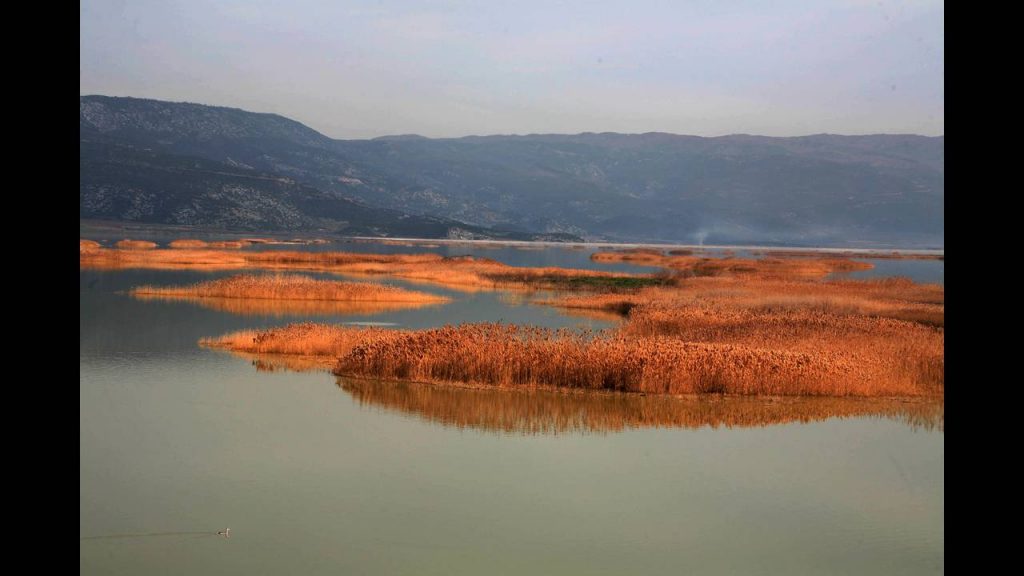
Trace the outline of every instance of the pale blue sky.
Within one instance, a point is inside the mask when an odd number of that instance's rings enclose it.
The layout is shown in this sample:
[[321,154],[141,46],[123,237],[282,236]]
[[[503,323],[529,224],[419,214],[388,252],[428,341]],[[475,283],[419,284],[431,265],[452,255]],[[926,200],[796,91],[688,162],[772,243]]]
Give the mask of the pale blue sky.
[[710,136],[734,133],[773,135],[895,133],[944,134],[944,11],[942,1],[736,1],[634,0],[617,2],[528,0],[507,3],[458,1],[204,0],[84,0],[80,6],[80,93],[143,97],[228,106],[282,114],[338,139],[408,133],[437,137],[479,134],[659,131]]

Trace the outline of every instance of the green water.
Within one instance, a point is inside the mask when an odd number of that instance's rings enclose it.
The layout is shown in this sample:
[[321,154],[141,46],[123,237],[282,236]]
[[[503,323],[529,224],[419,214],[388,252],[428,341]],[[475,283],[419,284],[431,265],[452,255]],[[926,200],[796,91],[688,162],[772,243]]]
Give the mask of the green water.
[[[607,327],[608,323],[565,316],[550,308],[511,304],[492,293],[461,295],[445,306],[364,316],[295,317],[239,316],[182,303],[136,301],[122,291],[141,283],[176,284],[220,276],[193,272],[80,272],[80,565],[82,574],[920,574],[943,571],[943,428],[898,417],[867,416],[759,425],[646,425],[632,417],[647,410],[635,398],[598,400],[551,394],[513,398],[512,425],[489,426],[489,418],[459,413],[491,407],[503,397],[492,392],[454,391],[428,399],[409,393],[389,402],[375,387],[366,398],[327,373],[261,372],[248,360],[197,347],[198,338],[247,327],[270,326],[303,319],[337,322],[380,321],[411,328],[469,321],[511,321],[558,326]],[[583,426],[534,425],[547,409],[570,413]],[[214,534],[230,526],[230,539]]]

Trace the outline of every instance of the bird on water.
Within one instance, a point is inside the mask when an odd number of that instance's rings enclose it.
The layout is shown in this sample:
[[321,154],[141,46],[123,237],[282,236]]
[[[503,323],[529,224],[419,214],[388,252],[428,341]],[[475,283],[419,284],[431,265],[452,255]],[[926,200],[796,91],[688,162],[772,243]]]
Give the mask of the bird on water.
[[230,536],[230,528],[227,528],[223,530],[216,533],[219,535],[222,535],[227,538],[231,537]]

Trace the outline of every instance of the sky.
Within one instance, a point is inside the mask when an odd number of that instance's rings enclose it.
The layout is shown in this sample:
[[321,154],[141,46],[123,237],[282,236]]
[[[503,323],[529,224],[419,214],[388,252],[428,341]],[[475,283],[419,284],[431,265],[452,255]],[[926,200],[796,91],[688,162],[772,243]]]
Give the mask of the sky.
[[80,93],[192,102],[282,114],[337,139],[413,133],[431,137],[495,134],[610,132],[639,133],[655,131],[708,136],[743,133],[774,136],[893,133],[944,135],[944,10],[942,1],[712,0],[532,1],[389,0],[369,1],[325,0],[83,0],[80,4]]

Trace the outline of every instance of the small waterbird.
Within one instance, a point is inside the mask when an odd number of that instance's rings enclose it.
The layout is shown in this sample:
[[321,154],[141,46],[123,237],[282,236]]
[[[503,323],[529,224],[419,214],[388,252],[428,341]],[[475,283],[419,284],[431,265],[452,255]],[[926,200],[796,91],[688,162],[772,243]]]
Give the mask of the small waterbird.
[[230,536],[230,528],[226,528],[226,529],[217,532],[217,535],[222,535],[227,538],[231,537]]

